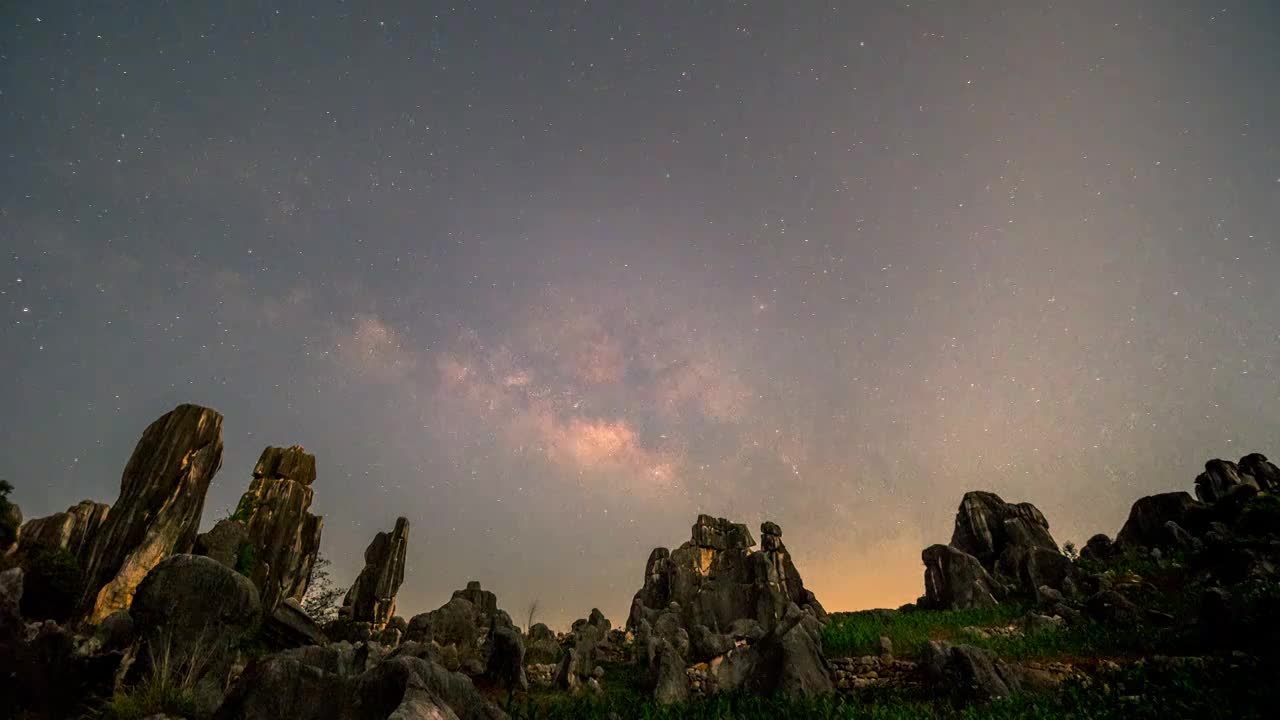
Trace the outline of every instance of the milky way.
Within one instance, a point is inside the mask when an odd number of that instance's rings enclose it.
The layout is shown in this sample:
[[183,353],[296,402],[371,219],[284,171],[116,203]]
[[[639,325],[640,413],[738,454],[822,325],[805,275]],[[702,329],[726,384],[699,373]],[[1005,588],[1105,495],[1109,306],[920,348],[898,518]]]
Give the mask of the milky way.
[[133,3],[117,12],[11,1],[0,10],[0,314],[0,470],[29,518],[87,498],[114,501],[122,467],[145,425],[180,402],[200,402],[225,413],[226,460],[206,503],[206,527],[235,503],[262,446],[300,443],[317,455],[316,510],[327,517],[322,547],[343,582],[353,577],[368,539],[403,514],[414,524],[400,613],[430,610],[476,578],[517,618],[537,598],[544,620],[562,626],[596,606],[620,621],[652,547],[683,542],[697,513],[779,522],[806,582],[830,610],[902,604],[922,593],[921,547],[947,539],[961,493],[981,487],[1042,508],[1060,542],[1117,530],[1138,495],[1188,487],[1205,459],[1280,451],[1280,255],[1280,10],[1271,3],[1063,2],[494,2]]

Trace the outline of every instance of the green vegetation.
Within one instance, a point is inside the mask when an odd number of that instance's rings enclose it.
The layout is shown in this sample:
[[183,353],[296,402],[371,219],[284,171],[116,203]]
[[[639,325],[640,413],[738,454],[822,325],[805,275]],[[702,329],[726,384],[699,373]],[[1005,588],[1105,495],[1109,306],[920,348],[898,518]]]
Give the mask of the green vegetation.
[[256,555],[256,550],[252,543],[245,541],[240,543],[237,549],[235,565],[235,570],[239,573],[247,577],[251,577],[257,566],[258,561]]
[[201,654],[198,650],[191,653],[188,659],[180,661],[172,655],[173,642],[165,640],[160,650],[149,652],[148,670],[140,683],[117,692],[102,705],[86,715],[91,720],[141,720],[157,714],[161,714],[184,718],[194,717],[198,715],[193,689],[203,669]]
[[529,698],[512,709],[513,720],[547,720],[605,718],[615,716],[623,720],[759,720],[778,718],[810,718],[852,720],[992,720],[1077,718],[1081,719],[1170,720],[1174,718],[1269,718],[1278,692],[1268,679],[1274,670],[1263,667],[1227,668],[1158,667],[1136,664],[1124,669],[1087,680],[1068,681],[1057,693],[1028,693],[982,705],[961,706],[901,690],[880,689],[856,694],[811,698],[773,698],[750,695],[723,695],[672,706],[660,706],[624,688],[617,690],[618,679],[605,672],[606,693],[601,698],[587,695]]
[[14,488],[7,480],[0,480],[0,549],[7,548],[16,540],[19,524],[13,504],[7,498]]
[[235,510],[229,513],[225,519],[229,519],[244,524],[248,523],[259,504],[259,498],[245,494],[240,500]]
[[25,553],[18,561],[24,569],[24,590],[21,600],[21,612],[29,620],[41,620],[50,619],[60,623],[69,619],[76,608],[83,585],[83,575],[77,558],[64,548],[41,546]]
[[1008,626],[1026,613],[1024,606],[1013,604],[1006,604],[990,608],[948,611],[914,610],[907,612],[886,613],[875,611],[834,614],[822,633],[824,649],[828,656],[835,657],[870,655],[879,654],[879,637],[886,636],[892,641],[895,655],[906,658],[916,657],[930,640],[943,640],[955,638],[964,627]]

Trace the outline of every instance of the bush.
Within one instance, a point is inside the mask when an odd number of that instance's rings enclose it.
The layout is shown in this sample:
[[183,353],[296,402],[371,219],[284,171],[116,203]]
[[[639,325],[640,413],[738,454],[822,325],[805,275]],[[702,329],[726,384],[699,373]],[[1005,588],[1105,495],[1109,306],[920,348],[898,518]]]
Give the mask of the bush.
[[27,619],[40,620],[50,619],[62,623],[69,619],[75,611],[83,586],[83,575],[76,557],[66,550],[58,547],[40,546],[27,552],[20,562],[24,571],[24,590],[20,607],[22,613]]
[[247,577],[251,577],[257,565],[256,550],[252,543],[245,541],[238,546],[236,555],[235,570],[239,573]]
[[5,480],[0,480],[0,549],[8,548],[16,539],[19,525],[18,516],[13,505],[8,499],[9,494],[13,491],[13,486]]

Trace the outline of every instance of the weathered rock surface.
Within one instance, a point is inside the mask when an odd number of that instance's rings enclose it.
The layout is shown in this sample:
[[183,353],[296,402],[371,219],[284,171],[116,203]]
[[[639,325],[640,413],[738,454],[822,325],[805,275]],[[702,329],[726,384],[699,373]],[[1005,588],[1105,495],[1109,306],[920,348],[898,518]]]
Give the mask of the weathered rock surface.
[[1219,500],[1233,487],[1240,485],[1249,485],[1259,490],[1257,482],[1251,475],[1241,473],[1236,463],[1219,459],[1212,459],[1205,463],[1205,471],[1194,480],[1196,497],[1202,502],[1212,504]]
[[[482,589],[479,581],[470,581],[465,589],[454,591],[449,602],[435,610],[417,615],[408,621],[403,639],[413,642],[433,642],[442,649],[440,661],[450,670],[459,670],[473,676],[487,672],[491,648],[491,633],[500,628],[509,629],[513,627],[509,614],[498,608],[496,594]],[[551,634],[552,647],[558,647]]]
[[155,421],[144,432],[123,472],[120,495],[92,539],[83,560],[86,588],[79,605],[89,623],[97,623],[115,611],[129,607],[138,584],[162,559],[175,552],[189,552],[196,536],[208,487],[222,463],[222,416],[211,409],[185,403]]
[[634,597],[626,628],[634,633],[643,618],[654,624],[658,616],[676,602],[680,609],[682,625],[687,628],[702,624],[714,632],[726,632],[735,620],[752,618],[767,628],[777,622],[789,603],[810,607],[817,617],[825,617],[825,612],[803,582],[782,540],[782,530],[773,522],[762,524],[763,549],[753,553],[754,538],[744,525],[701,514],[692,528],[690,540],[674,551],[658,548],[652,552],[646,565],[644,584]]
[[555,684],[562,689],[575,690],[583,686],[591,675],[597,664],[599,651],[606,644],[611,624],[598,609],[593,609],[588,618],[576,620],[572,625],[572,644],[567,653],[562,657],[555,679]]
[[976,491],[965,493],[957,513],[950,546],[934,545],[924,551],[926,595],[920,600],[925,606],[941,609],[953,609],[993,605],[1014,595],[1034,600],[1042,586],[1072,595],[1076,592],[1072,562],[1061,554],[1042,513],[1031,503],[1006,503],[995,493]]
[[326,643],[327,639],[318,624],[306,614],[299,603],[290,597],[279,603],[268,616],[265,612],[262,630],[265,639],[273,647],[285,649],[310,645],[320,645]]
[[137,587],[130,614],[141,635],[140,663],[164,661],[175,671],[192,675],[195,700],[205,713],[212,712],[220,703],[229,680],[238,645],[256,630],[261,620],[261,607],[256,589],[246,577],[207,557],[180,554],[170,556],[154,567]]
[[251,576],[261,595],[264,611],[270,613],[283,599],[301,600],[305,593],[320,544],[323,519],[308,512],[314,495],[311,486],[316,478],[316,458],[296,445],[288,448],[266,447],[255,466],[251,483],[239,502],[236,515],[243,515],[248,538],[255,550],[257,563]]
[[110,508],[107,504],[84,500],[65,511],[41,518],[34,518],[21,525],[18,546],[19,552],[29,552],[38,547],[54,547],[67,550],[82,563],[92,538],[108,516]]
[[1171,492],[1142,497],[1133,504],[1128,518],[1116,537],[1115,544],[1122,548],[1163,546],[1169,539],[1166,523],[1172,521],[1183,527],[1187,526],[1187,516],[1198,510],[1203,510],[1206,506],[1196,501],[1187,492]]
[[429,659],[401,654],[356,665],[350,645],[339,643],[334,646],[301,648],[272,655],[247,669],[214,715],[214,720],[271,720],[286,717],[298,720],[444,720],[455,718],[462,720],[503,720],[507,715],[478,692],[466,676],[451,672]]
[[559,656],[560,649],[555,634],[549,627],[542,623],[537,623],[529,628],[525,644],[525,654],[526,662],[530,664],[554,664]]
[[995,606],[1005,593],[1005,588],[991,576],[976,557],[948,545],[936,544],[925,549],[921,554],[925,567],[925,605],[931,608],[954,609]]
[[984,701],[1010,696],[1021,688],[1022,684],[1020,676],[1016,668],[1001,661],[990,651],[966,645],[951,645],[944,642],[932,641],[924,648],[919,666],[927,681],[942,691],[955,694],[968,699]]
[[1269,461],[1267,457],[1259,453],[1252,453],[1241,458],[1238,468],[1241,473],[1251,477],[1258,488],[1263,491],[1272,492],[1280,491],[1280,468]]
[[355,623],[368,623],[373,631],[380,631],[395,613],[395,598],[404,577],[404,566],[408,540],[409,524],[407,518],[399,517],[392,532],[379,532],[365,551],[365,565],[346,595],[339,615]]
[[524,660],[525,654],[523,641],[520,633],[510,627],[498,627],[493,630],[490,641],[491,645],[486,674],[497,686],[515,691],[527,691],[528,683],[524,668]]
[[229,568],[236,569],[238,564],[241,550],[249,541],[247,531],[242,523],[233,519],[221,519],[209,531],[198,535],[193,546],[192,554],[208,557]]

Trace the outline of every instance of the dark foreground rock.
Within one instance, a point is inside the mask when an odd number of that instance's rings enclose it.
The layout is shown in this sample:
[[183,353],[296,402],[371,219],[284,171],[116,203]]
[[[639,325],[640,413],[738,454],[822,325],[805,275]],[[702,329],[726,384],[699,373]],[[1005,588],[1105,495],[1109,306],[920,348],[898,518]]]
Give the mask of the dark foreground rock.
[[395,613],[395,597],[404,578],[404,567],[409,531],[409,522],[405,517],[399,517],[392,532],[379,532],[365,551],[365,565],[346,594],[340,613],[341,617],[353,623],[365,623],[373,633],[382,630]]
[[139,670],[144,673],[159,663],[165,663],[164,670],[177,672],[192,679],[196,705],[207,714],[218,706],[228,685],[239,647],[258,627],[261,620],[261,607],[256,588],[246,577],[209,558],[193,555],[173,555],[158,564],[138,587],[130,614],[141,635],[141,646],[138,655]]
[[269,656],[246,670],[213,716],[214,720],[274,720],[281,717],[302,720],[436,720],[456,718],[463,720],[501,720],[507,717],[497,706],[480,694],[465,675],[449,671],[431,660],[405,654],[370,663],[368,667],[354,668],[341,647],[303,648]]

